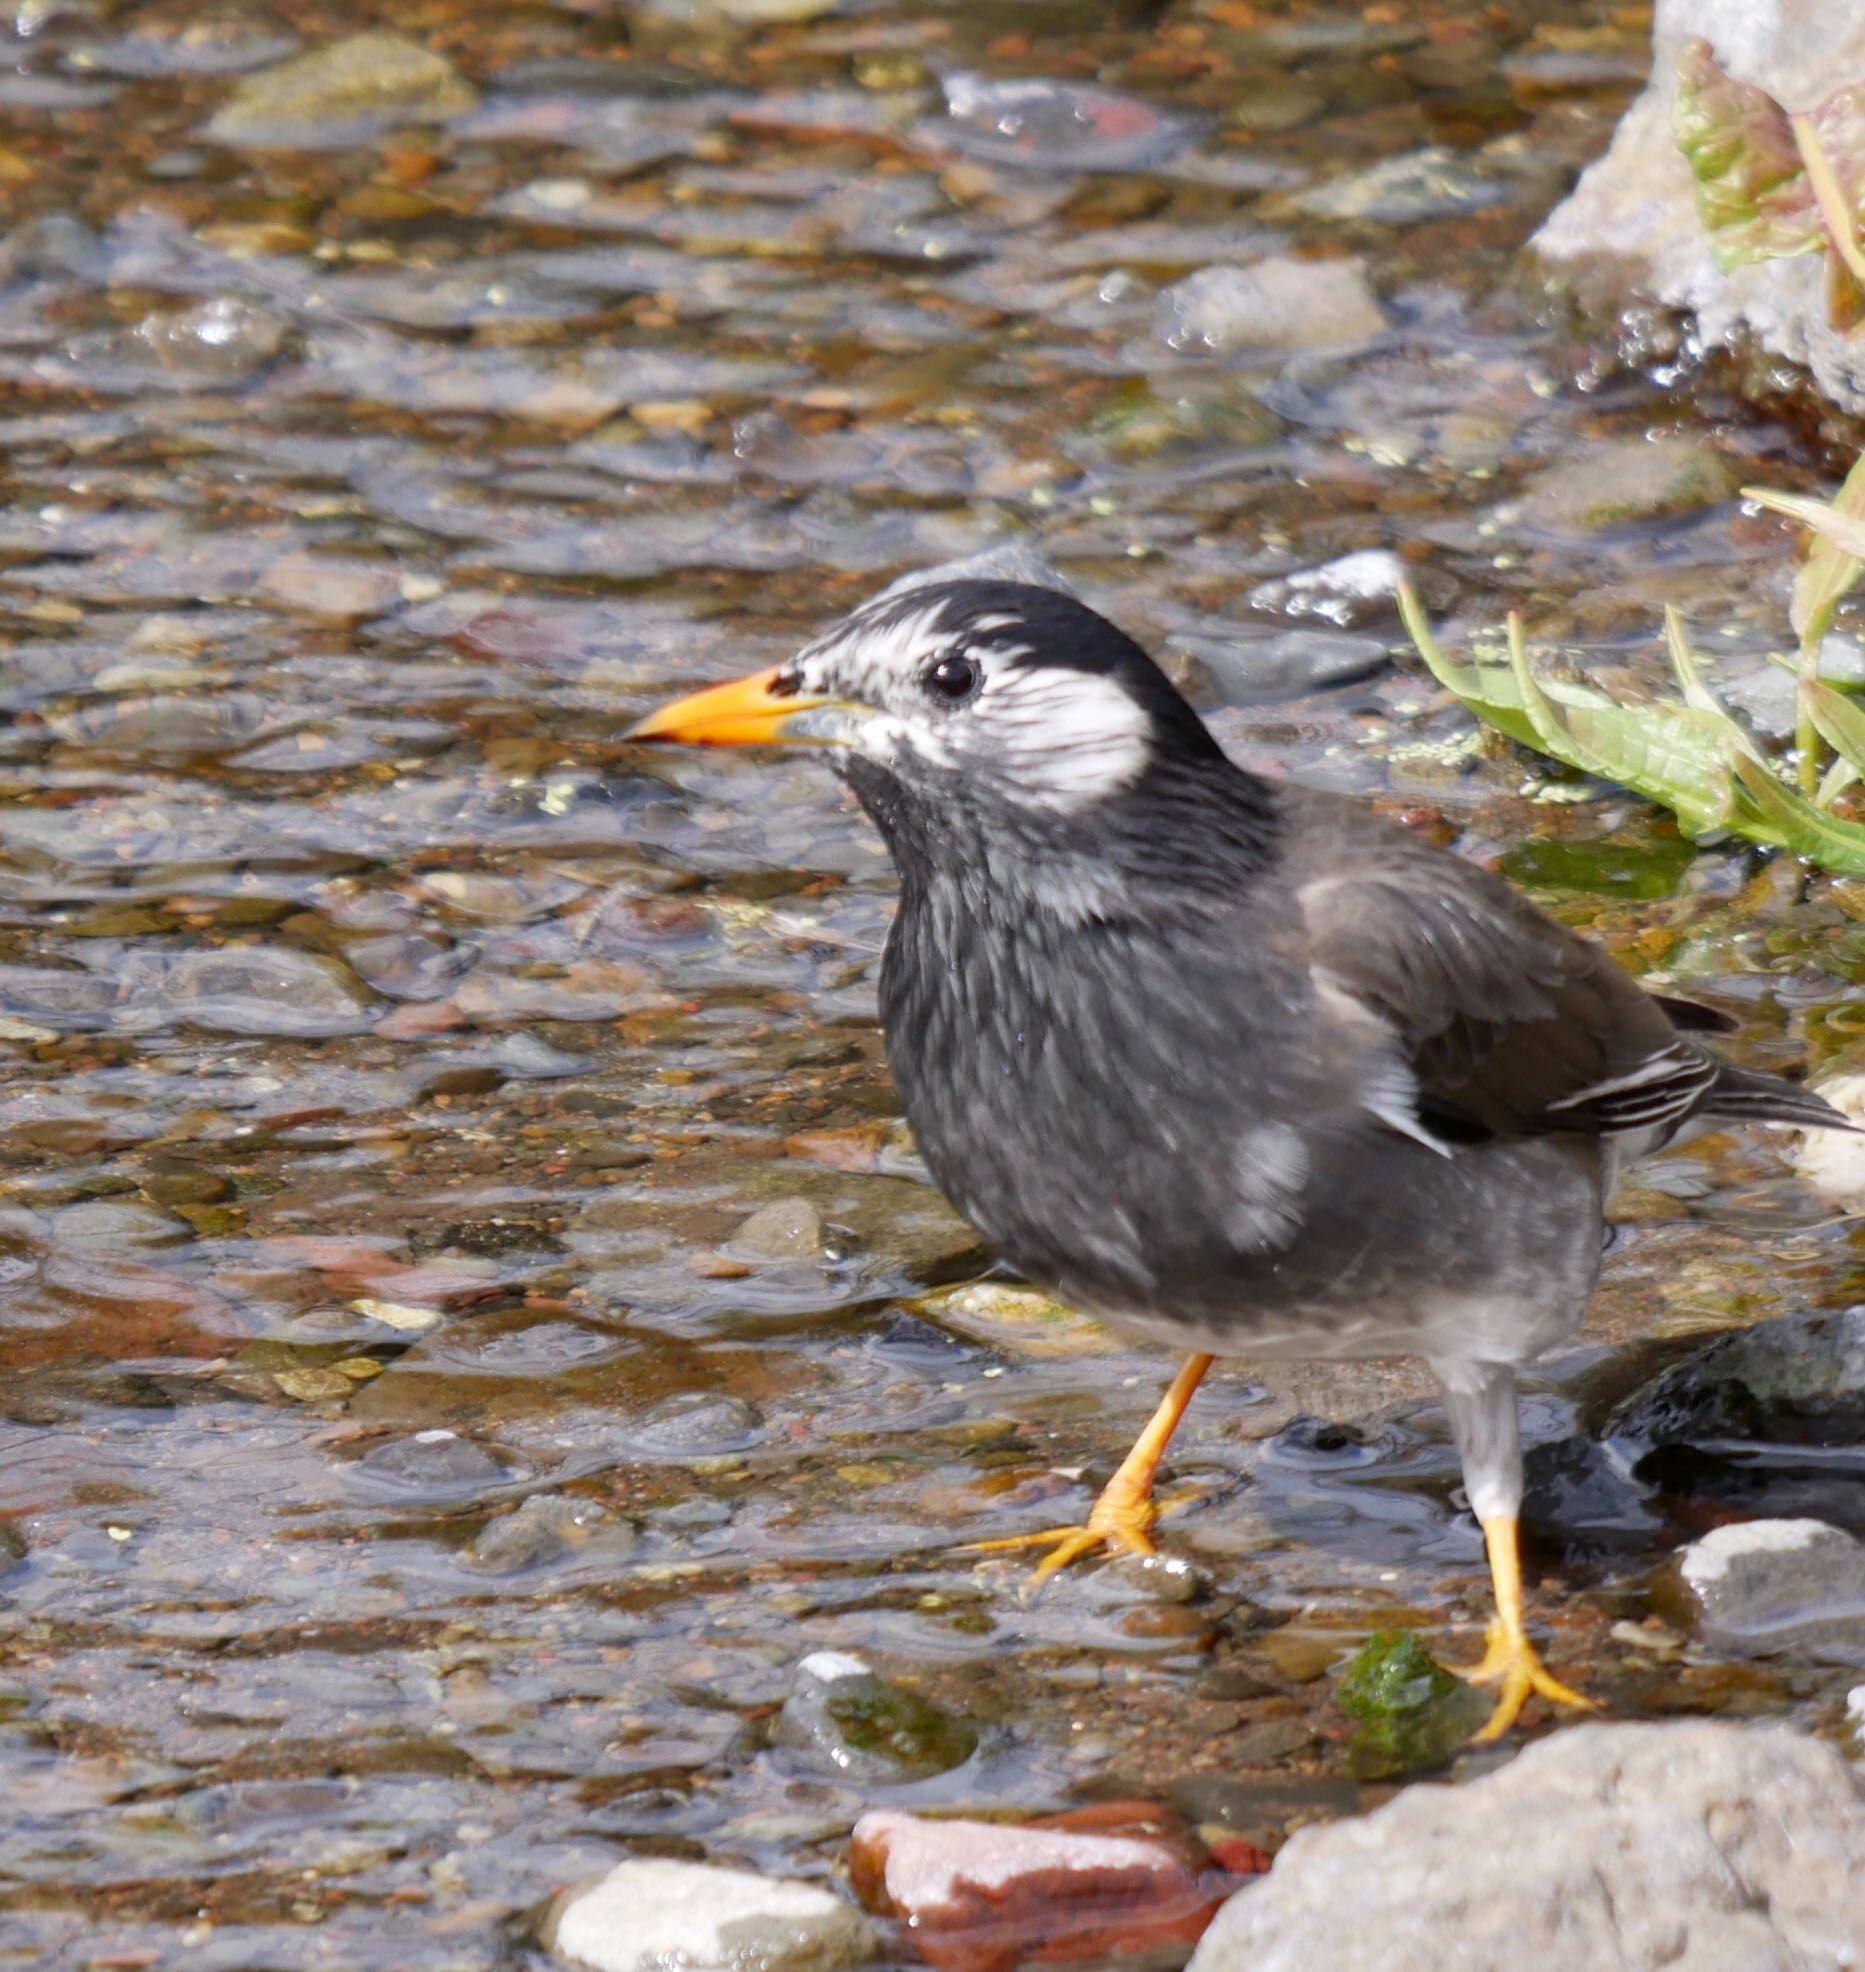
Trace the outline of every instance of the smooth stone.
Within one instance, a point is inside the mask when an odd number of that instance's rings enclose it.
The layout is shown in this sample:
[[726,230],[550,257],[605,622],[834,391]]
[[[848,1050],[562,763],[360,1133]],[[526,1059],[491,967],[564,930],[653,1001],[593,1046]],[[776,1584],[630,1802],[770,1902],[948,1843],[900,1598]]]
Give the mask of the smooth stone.
[[1714,1646],[1759,1655],[1801,1649],[1824,1661],[1865,1662],[1865,1545],[1840,1528],[1813,1519],[1769,1519],[1726,1524],[1680,1550],[1676,1563],[1678,1579],[1691,1605],[1698,1634]]
[[1291,617],[1316,618],[1343,630],[1378,613],[1389,613],[1396,609],[1396,590],[1405,573],[1397,556],[1387,549],[1357,550],[1319,567],[1302,570],[1259,584],[1248,596],[1251,607]]
[[[1785,1153],[1800,1177],[1823,1197],[1853,1216],[1865,1212],[1865,1128],[1855,1134],[1824,1129],[1799,1132]],[[1854,1122],[1865,1125],[1865,1074],[1849,1073],[1822,1078],[1815,1090]]]
[[1378,637],[1318,627],[1281,631],[1270,636],[1202,637],[1196,633],[1178,633],[1173,642],[1203,664],[1224,700],[1237,704],[1261,703],[1364,680],[1386,669],[1392,661],[1389,646]]
[[1433,147],[1376,164],[1367,171],[1326,183],[1290,196],[1289,208],[1313,217],[1334,221],[1400,226],[1467,213],[1509,200],[1517,191],[1507,180],[1485,175],[1460,153],[1443,147]]
[[634,1529],[594,1501],[561,1495],[539,1494],[525,1500],[515,1511],[488,1521],[474,1541],[469,1558],[472,1566],[491,1574],[511,1574],[558,1559],[569,1550],[599,1539],[607,1553],[618,1557],[634,1546]]
[[1588,532],[1692,511],[1732,499],[1738,490],[1735,476],[1714,445],[1688,438],[1634,439],[1590,443],[1582,456],[1553,466],[1529,481],[1522,503],[1522,515],[1536,526],[1562,532]]
[[1664,1521],[1647,1503],[1647,1490],[1639,1485],[1620,1451],[1581,1435],[1535,1445],[1526,1453],[1523,1523],[1536,1532],[1589,1547],[1647,1548],[1663,1531]]
[[[1691,312],[1705,345],[1751,345],[1808,370],[1819,393],[1855,415],[1865,410],[1865,343],[1830,321],[1825,256],[1815,253],[1721,268],[1699,219],[1693,177],[1672,133],[1672,105],[1679,59],[1687,42],[1708,38],[1722,67],[1738,80],[1764,89],[1790,110],[1810,109],[1843,84],[1865,75],[1865,12],[1840,0],[1659,0],[1654,19],[1650,82],[1617,127],[1612,144],[1536,234],[1532,245],[1545,260],[1571,270],[1582,290],[1615,307],[1636,298]],[[1774,367],[1755,365],[1770,392],[1778,387]]]
[[1205,1934],[1188,1972],[1310,1972],[1318,1966],[1357,1972],[1439,1972],[1451,1960],[1465,1972],[1856,1972],[1865,1925],[1865,1807],[1858,1782],[1834,1746],[1783,1730],[1684,1720],[1680,1723],[1572,1726],[1529,1747],[1507,1766],[1461,1786],[1413,1786],[1371,1815],[1300,1830],[1280,1853],[1271,1874],[1234,1896]]
[[897,1812],[870,1812],[857,1822],[850,1841],[849,1872],[867,1906],[905,1923],[923,1955],[938,1965],[999,1968],[1042,1961],[1128,1961],[1118,1957],[1195,1941],[1232,1880],[1209,1868],[1204,1853],[1174,1828],[1175,1816],[1142,1803],[1109,1803],[1071,1815],[1019,1826],[960,1819],[932,1820]]
[[1368,283],[1364,263],[1356,258],[1312,260],[1273,255],[1247,267],[1219,266],[1205,267],[1160,295],[1154,325],[1158,339],[1180,351],[1222,353],[1251,348],[1300,350],[1349,345],[1369,340],[1383,332],[1387,320]]
[[221,143],[258,148],[326,147],[373,132],[415,122],[443,122],[478,108],[479,95],[446,58],[393,31],[372,31],[351,36],[243,79],[207,127],[207,135]]
[[823,1774],[874,1785],[916,1780],[963,1765],[977,1748],[976,1729],[914,1693],[881,1679],[862,1659],[844,1652],[822,1651],[803,1659],[772,1730],[772,1744],[794,1753]]
[[826,1890],[797,1880],[768,1878],[746,1871],[657,1858],[639,1858],[620,1863],[596,1884],[566,1899],[549,1928],[549,1944],[558,1958],[586,1972],[664,1972],[675,1965],[685,1972],[836,1972],[872,1960],[879,1948],[873,1928],[861,1913]]
[[766,1261],[819,1263],[825,1258],[823,1221],[817,1210],[806,1198],[788,1197],[770,1201],[749,1215],[732,1234],[729,1247],[742,1255]]

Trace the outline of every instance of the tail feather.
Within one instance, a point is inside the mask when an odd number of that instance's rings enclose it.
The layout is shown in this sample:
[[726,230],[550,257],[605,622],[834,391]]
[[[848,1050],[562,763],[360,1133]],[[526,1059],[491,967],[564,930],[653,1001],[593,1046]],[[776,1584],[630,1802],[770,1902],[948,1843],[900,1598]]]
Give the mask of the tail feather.
[[1858,1126],[1822,1097],[1811,1090],[1763,1072],[1722,1064],[1718,1075],[1698,1113],[1743,1121],[1784,1124],[1804,1128],[1826,1128],[1858,1133]]

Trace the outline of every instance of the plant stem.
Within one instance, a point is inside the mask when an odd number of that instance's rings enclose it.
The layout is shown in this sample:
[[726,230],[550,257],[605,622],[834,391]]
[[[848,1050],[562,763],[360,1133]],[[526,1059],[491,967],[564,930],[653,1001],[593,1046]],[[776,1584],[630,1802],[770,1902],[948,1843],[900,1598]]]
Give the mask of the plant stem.
[[1865,252],[1861,251],[1847,195],[1819,136],[1813,117],[1807,113],[1790,116],[1790,127],[1823,220],[1835,249],[1855,278],[1865,284]]

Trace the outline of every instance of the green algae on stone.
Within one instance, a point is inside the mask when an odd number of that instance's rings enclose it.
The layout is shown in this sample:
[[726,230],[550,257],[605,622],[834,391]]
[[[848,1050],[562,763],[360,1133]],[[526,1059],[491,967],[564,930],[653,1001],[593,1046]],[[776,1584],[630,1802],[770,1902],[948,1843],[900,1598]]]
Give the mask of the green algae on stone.
[[1334,1694],[1340,1709],[1357,1722],[1347,1748],[1349,1771],[1362,1781],[1391,1778],[1443,1765],[1480,1724],[1488,1709],[1488,1700],[1435,1661],[1417,1635],[1409,1630],[1387,1629],[1374,1633],[1342,1673]]

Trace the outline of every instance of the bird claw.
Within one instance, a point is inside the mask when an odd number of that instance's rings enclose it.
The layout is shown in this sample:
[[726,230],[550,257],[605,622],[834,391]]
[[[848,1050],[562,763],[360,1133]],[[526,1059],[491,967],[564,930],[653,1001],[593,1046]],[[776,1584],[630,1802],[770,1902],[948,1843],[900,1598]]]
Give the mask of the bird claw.
[[1564,1684],[1550,1672],[1528,1638],[1518,1632],[1512,1635],[1500,1623],[1489,1626],[1484,1657],[1478,1664],[1459,1673],[1468,1683],[1501,1685],[1498,1700],[1488,1720],[1474,1736],[1472,1743],[1489,1743],[1501,1738],[1515,1723],[1530,1695],[1538,1695],[1557,1705],[1588,1711],[1599,1711],[1598,1702]]
[[1033,1595],[1047,1579],[1099,1547],[1148,1557],[1157,1551],[1149,1533],[1158,1516],[1158,1508],[1149,1494],[1133,1498],[1114,1495],[1111,1487],[1099,1497],[1086,1523],[965,1544],[963,1551],[978,1553],[1020,1551],[1043,1547],[1051,1549],[1032,1573],[1027,1593]]

